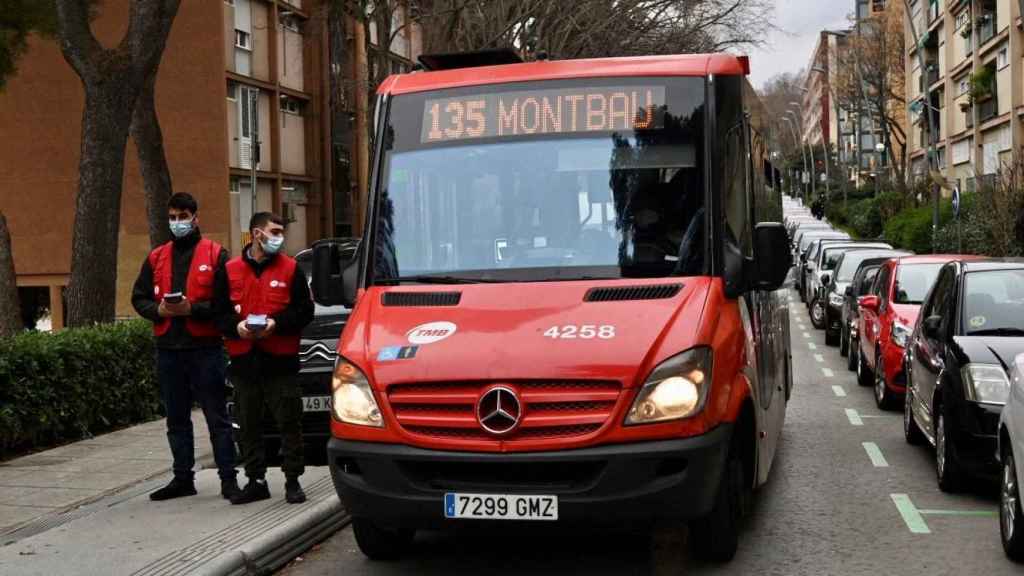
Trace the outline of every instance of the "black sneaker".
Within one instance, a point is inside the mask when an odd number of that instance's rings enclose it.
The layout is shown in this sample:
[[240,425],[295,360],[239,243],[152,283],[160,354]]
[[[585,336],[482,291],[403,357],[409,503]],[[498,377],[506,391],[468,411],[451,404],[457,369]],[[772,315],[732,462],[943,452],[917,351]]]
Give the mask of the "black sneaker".
[[286,491],[285,498],[288,503],[296,504],[305,502],[307,498],[305,493],[300,485],[297,477],[290,477],[286,479],[285,490]]
[[268,485],[264,479],[250,479],[246,486],[234,496],[230,498],[231,503],[235,505],[246,504],[271,498]]
[[165,486],[149,494],[151,501],[162,501],[182,497],[196,495],[197,492],[193,481],[180,479],[176,477]]
[[221,479],[221,494],[224,499],[230,500],[242,492],[241,491],[236,478]]

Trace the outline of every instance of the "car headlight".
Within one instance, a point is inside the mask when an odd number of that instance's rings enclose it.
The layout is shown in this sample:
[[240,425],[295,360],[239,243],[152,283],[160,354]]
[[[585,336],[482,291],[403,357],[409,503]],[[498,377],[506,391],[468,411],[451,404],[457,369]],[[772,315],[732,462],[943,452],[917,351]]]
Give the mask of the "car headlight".
[[332,411],[335,418],[344,423],[376,427],[384,427],[382,416],[366,376],[353,364],[340,356],[336,359],[332,380]]
[[686,418],[699,412],[703,407],[710,384],[712,364],[712,353],[710,348],[701,347],[692,349],[674,356],[661,363],[651,372],[637,396],[625,419],[625,425],[644,424]]
[[838,293],[833,292],[829,296],[829,302],[831,306],[838,307],[842,307],[844,303],[845,299],[843,295]]
[[894,321],[892,325],[891,338],[893,342],[898,346],[906,348],[912,331],[910,327],[898,321]]
[[1009,379],[1001,366],[988,364],[967,364],[962,370],[966,397],[969,401],[992,404],[1005,404],[1008,399],[1010,390]]

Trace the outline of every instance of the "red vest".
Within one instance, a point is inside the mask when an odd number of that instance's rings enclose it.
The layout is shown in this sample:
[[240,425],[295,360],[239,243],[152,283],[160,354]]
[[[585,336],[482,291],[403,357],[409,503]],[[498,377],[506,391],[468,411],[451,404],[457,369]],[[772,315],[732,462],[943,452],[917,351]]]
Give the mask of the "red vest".
[[[230,299],[235,312],[243,320],[250,314],[263,314],[272,315],[285,309],[289,305],[296,264],[295,260],[284,254],[277,254],[257,277],[251,266],[240,257],[232,258],[226,266],[229,283]],[[284,335],[275,332],[269,336],[256,340],[245,340],[238,338],[228,338],[225,342],[230,356],[241,356],[251,351],[254,344],[260,349],[270,354],[285,356],[298,354],[300,342],[300,334]]]
[[[191,302],[208,301],[213,300],[215,270],[222,247],[217,243],[202,237],[195,247],[186,283],[184,294]],[[154,300],[159,302],[165,294],[172,292],[173,242],[168,242],[153,250],[149,256],[149,263],[153,272]],[[188,332],[195,338],[215,338],[221,335],[212,321],[197,321],[190,316],[185,319]],[[158,336],[165,334],[171,326],[171,318],[163,318],[153,326],[154,333]]]

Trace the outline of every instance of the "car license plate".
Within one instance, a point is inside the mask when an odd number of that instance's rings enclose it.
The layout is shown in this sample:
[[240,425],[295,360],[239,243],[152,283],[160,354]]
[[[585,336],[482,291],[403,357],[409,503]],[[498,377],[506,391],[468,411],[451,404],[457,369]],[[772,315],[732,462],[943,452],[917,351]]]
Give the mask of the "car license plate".
[[459,519],[485,519],[508,520],[552,521],[558,520],[558,497],[551,495],[518,495],[446,493],[444,511],[446,518]]
[[329,411],[331,406],[331,400],[330,396],[311,396],[307,397],[303,397],[303,412],[316,412]]

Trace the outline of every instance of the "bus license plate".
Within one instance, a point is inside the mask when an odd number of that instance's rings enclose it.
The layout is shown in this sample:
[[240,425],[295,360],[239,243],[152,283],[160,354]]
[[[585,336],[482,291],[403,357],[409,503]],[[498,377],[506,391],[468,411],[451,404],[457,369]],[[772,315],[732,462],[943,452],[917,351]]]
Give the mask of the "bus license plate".
[[315,412],[330,411],[330,396],[310,396],[308,397],[303,397],[303,412]]
[[558,497],[551,495],[518,495],[445,493],[445,517],[455,519],[476,519],[554,521],[558,520]]

